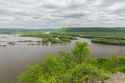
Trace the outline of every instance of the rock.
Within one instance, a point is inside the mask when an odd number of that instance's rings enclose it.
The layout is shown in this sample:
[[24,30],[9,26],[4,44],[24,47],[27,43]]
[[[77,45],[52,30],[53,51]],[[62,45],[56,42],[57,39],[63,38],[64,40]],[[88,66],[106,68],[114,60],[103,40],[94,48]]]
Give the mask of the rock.
[[125,73],[119,73],[121,72],[114,74],[113,74],[111,78],[103,82],[106,83],[125,83]]

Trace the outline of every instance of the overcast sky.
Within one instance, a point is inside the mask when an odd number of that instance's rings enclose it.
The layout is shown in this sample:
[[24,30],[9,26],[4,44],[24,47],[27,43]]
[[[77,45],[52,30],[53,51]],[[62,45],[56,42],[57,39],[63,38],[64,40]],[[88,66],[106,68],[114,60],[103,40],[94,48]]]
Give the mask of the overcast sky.
[[0,28],[49,28],[53,27],[70,26],[125,26],[125,0],[0,0]]

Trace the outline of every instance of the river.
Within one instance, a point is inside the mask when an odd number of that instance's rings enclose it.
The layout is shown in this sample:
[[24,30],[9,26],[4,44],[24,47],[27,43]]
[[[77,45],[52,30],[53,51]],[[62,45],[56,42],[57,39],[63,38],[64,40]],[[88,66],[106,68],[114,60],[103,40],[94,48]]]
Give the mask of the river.
[[[0,83],[4,83],[6,81],[12,80],[13,82],[14,83],[18,83],[16,79],[16,78],[21,72],[25,70],[26,66],[29,64],[40,63],[42,58],[46,55],[50,53],[58,52],[58,51],[62,50],[66,51],[71,49],[74,45],[76,41],[78,41],[87,42],[90,49],[92,55],[97,56],[105,56],[116,55],[125,55],[125,46],[106,45],[91,43],[90,39],[79,38],[79,40],[75,40],[68,44],[61,45],[43,46],[39,44],[39,39],[35,38],[24,38],[11,35],[3,35],[1,36],[0,37],[0,45],[2,45],[4,46],[0,46]],[[10,42],[18,42],[11,45],[12,44],[7,44],[8,40]],[[30,41],[31,42],[26,42],[26,41]],[[5,46],[2,43],[4,42]],[[21,42],[18,41],[20,40]],[[38,43],[34,43],[35,42],[36,42]]]

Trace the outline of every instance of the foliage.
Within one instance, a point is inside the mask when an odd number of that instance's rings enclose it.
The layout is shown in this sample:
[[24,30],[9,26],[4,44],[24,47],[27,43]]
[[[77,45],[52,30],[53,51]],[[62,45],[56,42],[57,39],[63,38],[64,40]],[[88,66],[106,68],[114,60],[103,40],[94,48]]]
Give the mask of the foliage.
[[99,27],[95,28],[97,27],[90,28],[92,27],[86,28],[79,28],[81,27],[75,28],[70,28],[72,27],[68,28],[63,28],[63,31],[68,32],[73,32],[77,34],[76,36],[78,37],[87,38],[91,38],[92,40],[92,42],[97,43],[104,44],[119,45],[125,45],[125,29],[116,27],[117,28],[104,28],[106,27],[97,28]]
[[101,58],[97,59],[97,65],[102,68],[102,66],[104,70],[105,69],[111,71],[112,73],[115,72],[125,72],[125,57],[119,56],[113,56],[111,57],[105,58]]
[[85,82],[89,80],[94,80],[98,81],[99,80],[103,80],[108,78],[110,73],[107,71],[102,70],[104,69],[99,69],[95,66],[91,64],[85,63],[80,63],[82,64],[77,64],[74,68],[67,70],[66,73],[64,73],[61,77],[61,81],[63,81],[63,83],[81,83]]
[[98,32],[96,33],[101,32],[125,32],[125,29],[120,27],[65,27],[60,29],[62,29],[62,31],[71,32]]
[[119,56],[104,58],[95,58],[91,56],[90,55],[89,48],[88,50],[87,44],[78,42],[75,46],[71,51],[72,52],[67,53],[63,52],[59,52],[58,54],[50,55],[45,58],[44,59],[42,63],[38,64],[30,65],[27,70],[22,73],[19,77],[19,79],[21,82],[22,83],[87,83],[89,80],[89,83],[96,83],[97,81],[101,81],[109,78],[112,73],[119,72],[125,72],[125,57],[117,57]]
[[71,59],[76,60],[73,62],[77,62],[81,63],[81,62],[86,60],[90,58],[89,55],[90,51],[89,53],[89,48],[88,48],[86,43],[77,42],[75,46],[72,50],[72,52],[73,58]]
[[75,38],[74,33],[69,33],[63,32],[59,33],[61,32],[28,32],[26,33],[22,33],[21,36],[28,37],[35,37],[42,38],[42,43],[46,45],[46,44],[51,43],[51,44],[62,43],[67,43],[71,41],[72,40],[76,39],[76,36]]
[[27,70],[20,75],[21,82],[26,83],[39,83],[38,79],[42,74],[42,66],[38,64],[34,64],[36,65],[30,65],[28,66],[28,70]]
[[121,39],[113,39],[101,38],[96,38],[91,40],[93,41],[91,42],[104,44],[117,45],[125,45],[125,40]]
[[106,31],[100,32],[94,31],[96,32],[89,32],[79,33],[79,37],[80,37],[84,38],[83,37],[87,38],[91,38],[91,41],[94,43],[106,44],[115,45],[125,45],[125,33],[121,31],[120,32],[114,31],[109,31],[111,32],[108,31],[104,32]]

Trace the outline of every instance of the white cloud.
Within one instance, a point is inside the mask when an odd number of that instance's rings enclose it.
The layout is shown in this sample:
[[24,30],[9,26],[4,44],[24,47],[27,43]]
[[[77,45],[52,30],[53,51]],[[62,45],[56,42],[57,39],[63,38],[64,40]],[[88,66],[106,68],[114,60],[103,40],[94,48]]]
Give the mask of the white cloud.
[[112,23],[115,25],[120,24],[125,22],[125,12],[122,11],[125,11],[125,2],[122,0],[0,0],[0,27],[3,26],[8,28],[8,26],[12,26],[19,27],[23,26],[23,27],[27,26],[32,27],[47,27],[47,26],[51,27],[65,25],[79,26],[83,26],[88,24],[91,25],[96,24],[94,25],[108,24]]
[[109,10],[114,11],[114,10],[118,10],[124,8],[125,8],[125,1],[124,3],[122,2],[117,2],[115,3],[109,7]]

